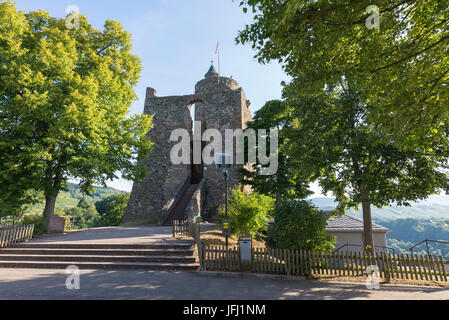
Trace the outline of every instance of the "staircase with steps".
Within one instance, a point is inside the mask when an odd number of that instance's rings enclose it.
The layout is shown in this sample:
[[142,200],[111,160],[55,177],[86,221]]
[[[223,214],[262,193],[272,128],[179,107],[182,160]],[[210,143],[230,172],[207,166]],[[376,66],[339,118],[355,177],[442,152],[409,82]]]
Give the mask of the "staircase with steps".
[[0,268],[45,269],[64,269],[71,265],[75,265],[81,269],[134,270],[132,269],[167,271],[196,271],[198,267],[191,244],[147,244],[143,245],[133,244],[101,244],[83,243],[79,244],[69,243],[21,243],[12,247],[0,249]]
[[174,220],[185,220],[185,211],[191,200],[198,186],[198,184],[191,184],[186,190],[183,194],[173,210],[170,215],[166,220],[164,223],[164,226],[172,226]]

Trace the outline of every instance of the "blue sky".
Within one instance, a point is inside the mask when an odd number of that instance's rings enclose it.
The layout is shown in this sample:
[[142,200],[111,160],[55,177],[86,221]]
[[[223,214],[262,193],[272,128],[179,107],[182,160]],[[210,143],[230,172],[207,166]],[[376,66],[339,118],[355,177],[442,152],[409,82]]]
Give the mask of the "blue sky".
[[[213,59],[217,65],[215,53],[217,41],[220,41],[221,61],[221,74],[228,77],[232,76],[244,89],[248,98],[253,102],[251,108],[253,112],[263,106],[266,101],[281,98],[281,82],[289,80],[278,63],[261,65],[254,58],[255,53],[249,45],[235,45],[235,39],[239,30],[251,21],[251,15],[243,13],[238,0],[124,0],[75,0],[71,1],[51,0],[15,0],[19,10],[29,11],[42,9],[57,17],[65,17],[66,8],[70,5],[76,5],[80,10],[96,28],[101,29],[108,18],[120,22],[127,31],[131,33],[133,41],[133,52],[142,59],[143,69],[136,92],[139,98],[132,107],[131,113],[142,113],[146,87],[154,87],[160,95],[178,95],[194,93],[194,85],[204,77]],[[127,191],[131,189],[132,183],[120,180],[108,183],[108,186]]]
[[160,95],[193,94],[195,83],[202,79],[210,65],[210,61],[216,59],[215,52],[217,41],[220,40],[221,54],[221,72],[223,76],[231,76],[239,82],[252,102],[252,111],[258,110],[267,100],[280,98],[282,89],[280,82],[288,79],[278,64],[260,65],[253,57],[255,53],[249,45],[235,45],[235,39],[239,30],[251,21],[251,16],[243,13],[237,0],[131,0],[127,1],[119,0],[74,0],[70,1],[52,0],[16,0],[19,9],[24,11],[42,9],[57,17],[64,17],[67,6],[75,4],[96,28],[101,29],[106,19],[112,19],[120,22],[127,31],[131,33],[133,41],[133,52],[141,58],[143,67],[140,83],[136,89],[139,99],[132,107],[132,113],[142,113],[146,86],[154,87]]

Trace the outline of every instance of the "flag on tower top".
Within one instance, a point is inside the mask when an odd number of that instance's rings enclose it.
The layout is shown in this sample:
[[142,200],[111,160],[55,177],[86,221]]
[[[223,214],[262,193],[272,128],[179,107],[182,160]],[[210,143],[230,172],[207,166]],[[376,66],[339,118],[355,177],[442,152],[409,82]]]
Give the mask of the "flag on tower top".
[[219,42],[218,40],[217,45],[217,46],[215,54],[218,55],[219,55],[219,48],[220,50],[219,46],[220,48]]

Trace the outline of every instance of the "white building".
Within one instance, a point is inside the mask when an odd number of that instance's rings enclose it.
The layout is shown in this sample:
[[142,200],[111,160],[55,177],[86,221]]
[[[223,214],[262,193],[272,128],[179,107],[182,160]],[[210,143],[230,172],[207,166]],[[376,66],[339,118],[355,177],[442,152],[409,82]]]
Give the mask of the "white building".
[[[337,239],[337,243],[335,245],[335,251],[342,252],[348,251],[357,252],[364,252],[364,232],[363,221],[349,215],[345,215],[341,217],[333,217],[328,220],[326,231]],[[388,252],[387,247],[386,234],[392,231],[373,222],[372,226],[373,228],[373,233],[376,252]]]

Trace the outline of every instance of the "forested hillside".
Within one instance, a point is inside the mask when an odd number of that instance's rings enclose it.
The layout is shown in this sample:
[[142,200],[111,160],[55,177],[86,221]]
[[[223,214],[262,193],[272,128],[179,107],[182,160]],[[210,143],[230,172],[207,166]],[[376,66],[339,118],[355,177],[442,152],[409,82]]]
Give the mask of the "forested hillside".
[[[379,208],[373,206],[371,207],[373,220],[380,221],[378,220],[401,219],[409,218],[416,219],[427,219],[434,218],[449,219],[449,197],[445,196],[432,196],[427,200],[417,203],[411,203],[411,206],[394,206]],[[323,210],[331,210],[335,208],[337,204],[335,203],[333,198],[315,198],[311,199],[312,203],[319,208]],[[350,214],[358,218],[362,218],[362,210],[350,210],[346,211]]]
[[[90,196],[85,196],[81,193],[78,184],[68,183],[67,186],[67,191],[62,191],[58,196],[56,203],[56,209],[66,209],[76,207],[81,199],[85,198],[89,204],[94,205],[98,201],[114,195],[124,194],[125,192],[117,190],[112,188],[102,187],[95,187],[96,191]],[[43,211],[44,206],[44,202],[43,197],[41,203],[30,208],[28,211],[29,214],[36,214],[41,215]]]
[[[413,203],[410,207],[402,206],[404,207],[395,206],[380,208],[372,207],[372,215],[375,222],[384,226],[393,231],[387,234],[388,245],[396,250],[400,253],[410,253],[410,247],[424,240],[438,240],[449,241],[449,205],[447,196],[432,196],[427,200],[417,203]],[[428,243],[432,254],[441,255],[449,259],[449,244]],[[335,208],[334,198],[315,198],[310,200],[318,207],[323,210],[329,210]],[[349,214],[362,220],[362,211],[348,210]],[[425,243],[415,249],[415,252],[425,254]]]
[[[377,222],[393,231],[387,235],[388,245],[403,253],[410,253],[409,248],[423,240],[438,240],[449,241],[449,219],[409,219],[381,220]],[[429,242],[429,247],[432,254],[441,255],[449,259],[449,244],[442,244]],[[415,252],[425,254],[426,250],[425,243],[415,249]]]

